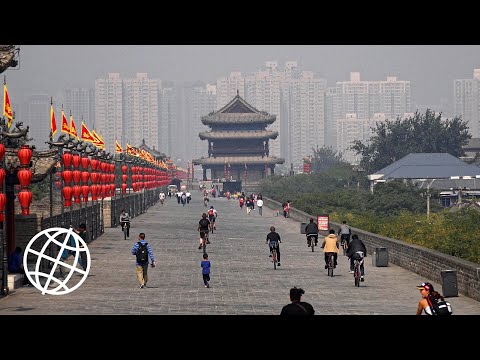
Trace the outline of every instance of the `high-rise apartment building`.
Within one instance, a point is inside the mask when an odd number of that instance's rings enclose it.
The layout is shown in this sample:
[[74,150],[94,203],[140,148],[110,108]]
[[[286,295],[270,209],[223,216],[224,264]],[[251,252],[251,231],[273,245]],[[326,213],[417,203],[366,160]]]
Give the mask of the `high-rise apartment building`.
[[236,96],[237,90],[241,97],[245,98],[245,80],[241,73],[242,72],[231,72],[229,76],[221,78],[217,80],[217,93],[216,103],[217,109],[221,108],[231,101],[232,98]]
[[137,73],[136,78],[123,80],[123,134],[122,139],[117,139],[124,146],[126,142],[134,146],[139,146],[144,141],[151,148],[158,149],[158,143],[159,108],[158,103],[161,84],[160,80],[156,79],[149,79],[147,73]]
[[298,168],[303,164],[303,158],[314,153],[312,148],[321,147],[325,145],[325,94],[327,82],[323,79],[315,77],[313,72],[309,71],[303,71],[299,77],[291,80],[290,84],[289,109],[289,134],[290,132],[288,161]]
[[160,112],[158,131],[159,151],[171,157],[177,155],[174,153],[176,145],[181,141],[186,141],[182,134],[183,134],[184,129],[178,126],[177,117],[177,101],[175,84],[172,82],[163,82],[162,87],[159,92],[159,114]]
[[103,139],[105,143],[105,150],[112,153],[115,153],[115,140],[122,140],[123,124],[123,87],[122,80],[119,73],[109,73],[107,78],[96,79],[95,84],[95,122],[93,128]]
[[[281,113],[281,82],[283,79],[283,74],[277,70],[278,65],[276,61],[267,61],[265,65],[265,70],[257,72],[245,77],[245,90],[246,88],[245,100],[257,109],[261,111],[264,111],[277,117],[277,121],[267,127],[267,130],[276,131],[280,133]],[[269,141],[269,149],[272,156],[280,157],[280,140],[277,136],[277,139]]]
[[69,89],[65,89],[63,93],[64,102],[63,104],[66,115],[71,113],[77,127],[77,131],[81,132],[81,123],[82,119],[85,124],[89,129],[93,126],[95,118],[95,91],[91,88],[73,88]]
[[201,122],[201,117],[206,115],[216,110],[216,85],[212,84],[205,84],[202,82],[198,82],[185,87],[184,105],[186,126],[185,129],[185,141],[187,145],[186,152],[186,159],[197,159],[203,157],[208,157],[208,142],[202,141],[199,136],[200,132],[208,131],[208,127]]
[[325,92],[325,114],[324,118],[325,124],[325,146],[330,147],[333,149],[337,149],[337,132],[335,120],[335,107],[336,87],[328,87]]
[[454,80],[454,116],[461,116],[464,121],[466,121],[469,127],[469,131],[472,137],[480,137],[480,69],[474,69],[473,78],[471,79],[458,79]]
[[[43,149],[48,148],[44,141],[47,141],[51,130],[50,123],[50,105],[51,97],[46,94],[36,94],[28,97],[24,108],[23,119],[16,117],[12,126],[13,127],[17,121],[23,121],[24,127],[29,126],[29,131],[27,136],[34,139],[28,145],[35,145],[39,149]],[[61,122],[57,121],[57,131],[56,138],[59,134],[61,129]],[[61,117],[56,114],[56,118],[61,120]],[[15,111],[15,107],[11,109]]]
[[[337,130],[337,151],[341,151],[351,145],[351,141],[356,140],[365,140],[366,132],[358,133],[357,138],[351,138],[350,134],[354,134],[354,129],[364,128],[364,125],[353,126],[351,122],[358,121],[367,124],[385,119],[395,120],[398,116],[402,117],[406,113],[411,112],[411,96],[410,81],[397,80],[395,76],[387,77],[386,81],[360,81],[360,73],[353,71],[350,75],[350,81],[337,82],[334,100],[334,121],[327,120],[328,123],[334,124]],[[348,134],[342,134],[341,131],[348,131]],[[375,114],[385,114],[381,116]],[[342,144],[338,143],[342,140]]]

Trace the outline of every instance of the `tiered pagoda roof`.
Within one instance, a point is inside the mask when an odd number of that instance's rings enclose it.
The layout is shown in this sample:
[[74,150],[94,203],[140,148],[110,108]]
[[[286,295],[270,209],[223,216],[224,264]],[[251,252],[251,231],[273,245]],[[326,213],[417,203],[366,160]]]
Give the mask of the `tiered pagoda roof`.
[[213,140],[222,140],[245,139],[276,139],[278,136],[278,132],[274,131],[264,130],[255,130],[251,131],[221,131],[203,132],[199,133],[200,140],[206,140],[204,139]]
[[229,103],[219,110],[202,117],[201,120],[204,125],[231,124],[254,124],[256,123],[268,125],[273,123],[276,119],[275,115],[268,114],[267,112],[258,110],[249,104],[237,93],[237,94]]
[[284,159],[271,156],[234,156],[228,156],[226,157],[214,157],[204,158],[198,159],[193,161],[195,165],[222,165],[226,164],[235,165],[242,165],[246,164],[251,165],[261,165],[268,164],[266,165],[275,164],[284,164]]

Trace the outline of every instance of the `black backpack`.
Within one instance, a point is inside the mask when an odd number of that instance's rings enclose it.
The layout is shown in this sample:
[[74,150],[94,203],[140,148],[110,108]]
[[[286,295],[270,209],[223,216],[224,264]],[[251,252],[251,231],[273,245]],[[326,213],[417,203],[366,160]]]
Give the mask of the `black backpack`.
[[138,264],[144,264],[148,263],[148,255],[147,244],[149,243],[145,243],[144,245],[140,242],[138,242],[139,247],[136,253],[136,260]]
[[429,296],[427,301],[429,305],[432,310],[433,315],[450,315],[452,314],[452,310],[451,306],[449,302],[443,299],[439,298],[434,298],[433,296]]

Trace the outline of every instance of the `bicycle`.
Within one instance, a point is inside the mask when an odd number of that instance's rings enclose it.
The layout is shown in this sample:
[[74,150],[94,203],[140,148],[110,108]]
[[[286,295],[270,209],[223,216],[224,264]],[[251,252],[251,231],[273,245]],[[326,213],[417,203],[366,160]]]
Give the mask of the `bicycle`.
[[123,234],[124,232],[124,240],[127,240],[128,227],[128,223],[124,222],[121,223],[122,229]]
[[314,235],[310,235],[307,237],[307,241],[310,248],[311,246],[311,251],[314,252],[314,247],[316,246],[315,241],[315,237]]
[[274,266],[274,270],[276,270],[277,266],[277,245],[276,243],[272,243],[271,249],[272,261]]
[[358,258],[354,259],[354,270],[353,274],[354,276],[355,286],[358,287],[360,286],[361,278],[361,265],[363,264],[364,260],[363,254],[359,254],[361,258],[359,260]]
[[341,247],[343,248],[343,255],[345,256],[347,255],[348,245],[346,241],[344,239],[341,243]]
[[204,231],[206,232],[201,231],[204,233],[204,236],[202,238],[202,242],[200,246],[203,250],[203,254],[207,253],[206,252],[206,245],[209,243],[208,238],[208,231]]
[[327,271],[328,276],[329,276],[333,277],[334,263],[334,254],[333,252],[329,252],[328,255],[327,267],[328,273]]

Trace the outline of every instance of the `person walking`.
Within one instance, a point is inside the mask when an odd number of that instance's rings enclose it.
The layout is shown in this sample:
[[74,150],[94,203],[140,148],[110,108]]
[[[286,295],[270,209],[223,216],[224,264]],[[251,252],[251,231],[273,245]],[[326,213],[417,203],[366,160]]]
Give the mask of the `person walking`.
[[257,198],[257,204],[259,215],[262,216],[263,206],[263,200],[261,198]]
[[151,247],[145,240],[145,233],[140,233],[138,240],[133,246],[131,251],[132,255],[136,255],[136,272],[137,278],[140,284],[140,288],[147,288],[148,274],[147,276],[148,266],[148,258],[150,258],[152,268],[156,267],[155,266],[155,261],[153,253]]
[[[73,230],[82,238],[82,239],[87,245],[90,241],[89,240],[88,234],[86,230],[86,224],[82,223],[83,224],[80,224],[78,228]],[[87,256],[86,251],[80,251],[81,266],[85,272],[87,269]],[[84,246],[80,244],[79,245],[80,248],[84,248]]]
[[290,289],[290,297],[291,303],[283,307],[280,315],[283,316],[297,315],[304,316],[314,316],[315,311],[312,305],[306,302],[301,301],[301,297],[305,292],[303,289],[294,287],[294,288]]
[[205,287],[205,288],[209,288],[210,286],[210,272],[211,264],[208,258],[208,254],[206,253],[204,254],[203,255],[203,261],[201,262],[202,274],[203,279]]

